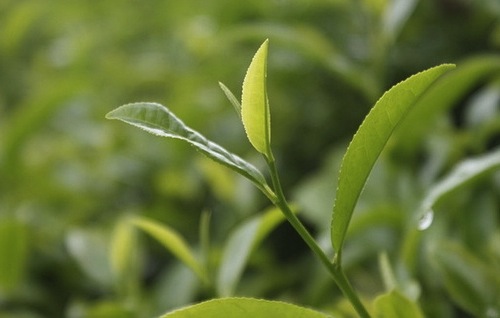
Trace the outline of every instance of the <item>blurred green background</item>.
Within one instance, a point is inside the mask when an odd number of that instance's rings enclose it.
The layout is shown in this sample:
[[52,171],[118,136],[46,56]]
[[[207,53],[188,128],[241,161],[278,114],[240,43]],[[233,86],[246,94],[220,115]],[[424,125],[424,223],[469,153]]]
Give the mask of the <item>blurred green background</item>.
[[[413,209],[428,187],[464,158],[486,153],[500,145],[500,3],[496,0],[388,0],[116,1],[70,1],[4,0],[0,2],[0,317],[151,317],[181,305],[218,295],[201,285],[191,273],[156,242],[140,232],[134,237],[127,278],[117,276],[109,259],[118,225],[131,215],[146,216],[176,228],[195,248],[198,244],[200,216],[204,210],[211,213],[212,264],[216,268],[227,234],[244,220],[267,207],[269,203],[247,181],[216,165],[180,142],[163,140],[122,124],[104,120],[104,114],[118,106],[134,101],[155,101],[168,106],[190,126],[230,150],[262,167],[262,163],[249,144],[236,114],[217,84],[220,80],[239,96],[245,71],[254,52],[266,38],[270,39],[268,82],[272,115],[273,143],[287,195],[302,209],[301,217],[315,234],[327,242],[326,229],[329,223],[339,161],[346,145],[367,112],[385,90],[412,74],[444,62],[465,65],[485,63],[487,70],[468,87],[461,89],[461,97],[429,124],[424,142],[408,146],[403,138],[397,138],[378,163],[359,204],[360,216],[355,218],[345,255],[348,274],[367,299],[381,291],[376,255],[385,250],[408,286],[421,291],[421,304],[429,316],[473,315],[476,309],[439,278],[442,266],[431,267],[425,247],[444,241],[460,250],[457,254],[500,270],[500,183],[498,173],[486,176],[447,198],[433,227],[423,234],[412,229]],[[291,301],[340,314],[344,307],[340,294],[289,226],[283,223],[255,252],[235,294]]]

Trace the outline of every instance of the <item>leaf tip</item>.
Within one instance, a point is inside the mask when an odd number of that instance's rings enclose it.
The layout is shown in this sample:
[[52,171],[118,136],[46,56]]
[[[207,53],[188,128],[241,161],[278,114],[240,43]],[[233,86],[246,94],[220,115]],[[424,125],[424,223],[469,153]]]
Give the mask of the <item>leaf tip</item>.
[[116,119],[116,116],[115,118],[114,113],[116,109],[113,110],[108,112],[105,116],[106,119],[111,120]]

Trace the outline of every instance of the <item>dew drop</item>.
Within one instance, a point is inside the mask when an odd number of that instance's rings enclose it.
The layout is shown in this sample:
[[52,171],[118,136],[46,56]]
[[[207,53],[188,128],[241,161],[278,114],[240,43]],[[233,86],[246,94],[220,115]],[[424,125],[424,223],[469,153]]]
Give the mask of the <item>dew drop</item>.
[[434,213],[433,211],[429,209],[419,218],[418,223],[418,229],[422,231],[428,229],[431,225],[433,221],[434,217]]

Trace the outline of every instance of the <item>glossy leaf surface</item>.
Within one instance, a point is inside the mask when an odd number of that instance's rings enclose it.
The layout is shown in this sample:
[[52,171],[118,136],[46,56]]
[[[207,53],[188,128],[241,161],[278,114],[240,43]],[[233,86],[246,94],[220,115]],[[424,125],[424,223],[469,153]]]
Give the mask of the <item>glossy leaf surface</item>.
[[265,155],[269,154],[270,140],[270,114],[267,93],[266,82],[268,46],[268,40],[266,40],[257,51],[252,60],[243,82],[242,95],[241,112],[243,124],[248,138],[250,142],[256,150]]
[[333,246],[338,253],[341,249],[355,205],[367,178],[375,162],[395,128],[429,86],[445,72],[453,67],[453,65],[441,65],[416,74],[393,87],[382,96],[366,117],[353,138],[343,159],[340,171],[338,185],[332,219],[331,237]]
[[229,152],[225,149],[217,144],[208,140],[202,135],[187,126],[168,109],[164,106],[156,103],[132,103],[120,107],[108,113],[105,118],[119,120],[140,128],[154,135],[182,140],[187,142],[204,154],[215,161],[232,169],[244,176],[257,185],[259,189],[267,188],[265,179],[259,171],[255,167],[238,156]]
[[218,318],[222,317],[241,318],[270,317],[289,318],[294,318],[298,317],[305,318],[326,318],[331,316],[306,308],[282,302],[247,298],[223,298],[206,301],[202,303],[187,307],[166,314],[161,318],[195,318],[199,317],[208,318]]

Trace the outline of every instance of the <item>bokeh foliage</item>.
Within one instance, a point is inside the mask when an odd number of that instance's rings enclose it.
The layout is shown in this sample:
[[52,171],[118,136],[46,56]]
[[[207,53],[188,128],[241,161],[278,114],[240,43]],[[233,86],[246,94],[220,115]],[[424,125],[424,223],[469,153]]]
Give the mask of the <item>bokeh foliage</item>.
[[[104,120],[104,115],[117,106],[134,101],[154,101],[164,103],[193,128],[258,165],[262,164],[255,156],[236,115],[217,84],[220,80],[239,96],[245,71],[257,46],[266,38],[271,40],[268,83],[273,123],[273,144],[286,191],[301,211],[300,215],[319,237],[325,236],[333,199],[338,165],[346,143],[372,105],[387,88],[412,74],[440,63],[454,63],[471,85],[447,87],[449,94],[435,94],[447,104],[426,119],[421,139],[412,139],[412,131],[401,131],[391,140],[365,187],[348,236],[344,256],[350,275],[367,299],[383,290],[379,266],[375,260],[384,251],[393,267],[400,292],[419,301],[428,316],[447,317],[463,312],[483,316],[496,292],[477,284],[500,272],[499,173],[482,176],[440,200],[433,225],[425,232],[418,232],[415,211],[428,190],[464,159],[488,153],[499,147],[500,121],[500,6],[496,0],[398,1],[381,0],[195,1],[62,1],[8,0],[0,2],[0,317],[149,317],[186,303],[217,296],[156,242],[129,225],[130,216],[148,217],[174,228],[202,253],[207,240],[200,240],[200,221],[205,210],[210,212],[208,267],[218,268],[227,236],[256,213],[268,207],[265,199],[246,181],[207,160],[182,143],[164,141]],[[235,294],[286,300],[338,313],[344,308],[339,294],[287,224],[281,225],[254,251]]]

